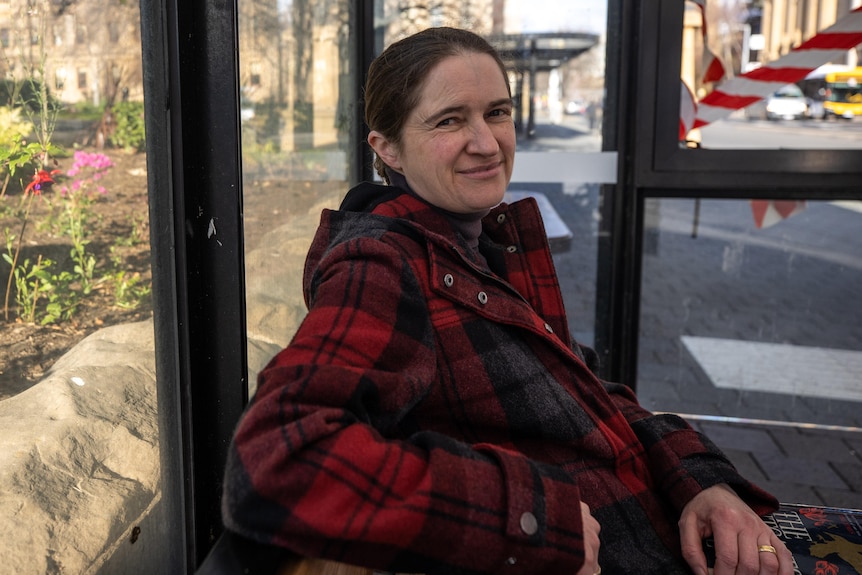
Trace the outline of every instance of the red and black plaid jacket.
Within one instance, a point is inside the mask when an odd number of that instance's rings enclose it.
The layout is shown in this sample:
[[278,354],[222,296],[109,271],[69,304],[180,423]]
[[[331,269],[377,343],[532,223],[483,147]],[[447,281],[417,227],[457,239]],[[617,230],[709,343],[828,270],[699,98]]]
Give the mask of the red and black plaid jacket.
[[600,381],[586,365],[579,347],[570,337],[560,291],[537,206],[532,199],[497,207],[484,220],[480,249],[486,261],[473,257],[442,213],[397,188],[362,183],[345,202],[367,204],[365,211],[325,211],[308,256],[304,285],[309,311],[291,342],[261,373],[258,389],[237,429],[227,467],[223,506],[226,527],[254,539],[288,548],[300,554],[384,569],[424,573],[571,574],[583,564],[580,499],[587,503],[602,526],[600,563],[604,573],[691,573],[680,557],[677,521],[682,507],[698,492],[717,483],[728,483],[760,514],[773,510],[776,500],[742,478],[714,445],[674,415],[654,415],[641,408],[627,387]]

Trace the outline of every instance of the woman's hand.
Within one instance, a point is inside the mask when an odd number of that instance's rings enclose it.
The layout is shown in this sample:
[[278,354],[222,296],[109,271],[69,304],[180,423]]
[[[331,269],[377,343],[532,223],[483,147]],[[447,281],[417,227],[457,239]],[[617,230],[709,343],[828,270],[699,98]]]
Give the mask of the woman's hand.
[[713,575],[793,575],[792,556],[785,546],[755,512],[743,502],[733,490],[723,483],[704,490],[692,499],[683,509],[679,523],[683,556],[697,575],[707,575],[707,567],[702,545],[703,539],[710,536],[714,539],[716,560]]
[[585,559],[583,566],[575,575],[597,575],[600,571],[600,567],[598,563],[598,558],[600,545],[599,534],[601,529],[599,523],[591,514],[589,506],[583,502],[580,502],[584,537]]

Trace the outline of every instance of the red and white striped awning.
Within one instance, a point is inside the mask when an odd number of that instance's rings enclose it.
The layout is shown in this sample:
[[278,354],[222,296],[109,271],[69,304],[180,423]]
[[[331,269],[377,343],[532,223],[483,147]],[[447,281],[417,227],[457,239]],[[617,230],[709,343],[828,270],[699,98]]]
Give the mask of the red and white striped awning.
[[696,113],[691,128],[698,128],[723,118],[732,113],[768,96],[783,86],[804,79],[807,75],[820,66],[842,58],[847,51],[862,43],[862,6],[860,6],[789,53],[761,67],[723,82],[713,91],[696,104]]

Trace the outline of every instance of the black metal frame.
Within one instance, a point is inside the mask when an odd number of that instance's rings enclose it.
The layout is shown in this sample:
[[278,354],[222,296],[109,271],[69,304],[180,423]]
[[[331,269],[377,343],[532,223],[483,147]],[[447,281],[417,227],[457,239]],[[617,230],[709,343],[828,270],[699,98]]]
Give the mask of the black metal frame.
[[642,25],[657,30],[657,38],[643,42],[640,55],[647,59],[639,69],[642,88],[638,90],[639,118],[655,118],[653,125],[644,125],[644,131],[653,137],[644,139],[645,149],[636,167],[638,187],[680,190],[685,193],[693,189],[726,197],[750,198],[753,191],[766,198],[788,198],[791,194],[809,198],[816,189],[817,197],[840,198],[860,197],[856,190],[862,170],[858,150],[815,150],[811,149],[779,150],[718,150],[681,148],[677,141],[679,111],[679,65],[682,47],[681,26],[684,8],[683,3],[677,1],[661,0],[658,9],[643,12]]
[[[174,526],[184,525],[181,547],[170,541],[171,564],[193,570],[222,529],[219,504],[223,470],[230,434],[247,400],[247,375],[241,180],[236,43],[236,3],[214,3],[203,0],[141,0],[145,78],[154,288],[155,322],[165,521]],[[145,20],[156,13],[162,20]]]
[[[201,564],[223,530],[220,512],[222,476],[232,432],[248,400],[241,158],[236,0],[213,2],[209,0],[141,0],[151,239],[162,480],[163,563],[171,573],[181,568],[190,574]],[[373,1],[363,0],[355,3],[355,69],[366,70],[374,52]],[[351,180],[371,178],[371,160],[362,117],[355,118],[352,129],[357,145],[351,149]],[[361,94],[364,77],[356,73],[356,94]]]

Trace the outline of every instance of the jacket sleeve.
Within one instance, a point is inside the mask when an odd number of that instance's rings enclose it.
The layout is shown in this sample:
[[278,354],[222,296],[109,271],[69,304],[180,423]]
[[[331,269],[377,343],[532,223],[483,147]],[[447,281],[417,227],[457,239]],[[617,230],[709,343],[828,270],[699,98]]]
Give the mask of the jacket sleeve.
[[757,514],[764,515],[777,510],[778,502],[774,497],[741,476],[727,457],[709,438],[695,430],[679,416],[672,414],[655,414],[641,407],[631,389],[625,385],[605,382],[605,386],[615,404],[621,411],[645,449],[651,474],[658,481],[659,487],[679,513],[692,498],[703,490],[720,483],[727,483]]
[[303,556],[320,557],[381,569],[433,573],[500,573],[521,574],[577,572],[584,559],[578,489],[571,479],[554,468],[492,445],[468,445],[440,434],[412,429],[410,413],[435,380],[436,360],[428,308],[408,259],[399,247],[367,238],[341,244],[326,255],[312,278],[308,313],[289,346],[274,358],[260,376],[258,390],[236,429],[226,468],[222,513],[227,528],[261,542],[283,546]]

